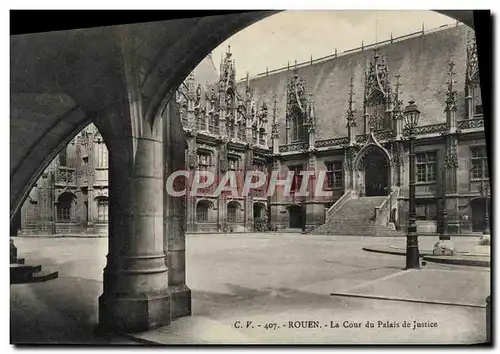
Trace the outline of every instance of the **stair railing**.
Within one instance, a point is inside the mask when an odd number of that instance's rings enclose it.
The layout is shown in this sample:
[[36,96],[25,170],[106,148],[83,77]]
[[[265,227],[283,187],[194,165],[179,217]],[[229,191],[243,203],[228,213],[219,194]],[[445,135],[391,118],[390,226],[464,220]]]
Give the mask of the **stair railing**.
[[340,210],[345,203],[349,200],[353,199],[354,195],[354,190],[349,189],[345,191],[345,192],[331,207],[326,210],[325,217],[325,223],[339,210]]
[[397,206],[398,196],[399,198],[400,187],[395,186],[391,188],[391,191],[388,197],[378,206],[374,208],[374,219],[375,223],[379,225],[386,226],[390,223],[391,212],[393,208]]

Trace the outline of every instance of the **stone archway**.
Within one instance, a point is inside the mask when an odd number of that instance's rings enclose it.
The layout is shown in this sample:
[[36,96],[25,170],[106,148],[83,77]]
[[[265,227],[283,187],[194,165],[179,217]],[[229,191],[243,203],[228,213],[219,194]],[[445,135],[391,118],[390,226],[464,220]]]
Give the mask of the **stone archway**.
[[196,208],[196,222],[199,223],[206,223],[211,222],[213,218],[210,214],[210,210],[213,210],[214,206],[212,202],[208,200],[202,199],[197,203]]
[[266,217],[266,206],[264,203],[260,202],[255,202],[253,205],[253,213],[254,219],[258,218],[262,218]]
[[289,228],[294,229],[303,228],[304,215],[304,211],[302,207],[298,205],[294,204],[288,207],[289,219]]
[[226,217],[227,223],[231,224],[235,224],[241,222],[241,216],[240,214],[242,210],[241,204],[237,201],[234,201],[234,200],[227,203],[227,207],[226,208],[227,212]]
[[360,196],[364,196],[368,197],[375,196],[385,196],[389,194],[392,186],[392,174],[389,154],[384,148],[375,142],[368,144],[360,151],[356,157],[354,167],[355,165],[355,182],[354,186]]

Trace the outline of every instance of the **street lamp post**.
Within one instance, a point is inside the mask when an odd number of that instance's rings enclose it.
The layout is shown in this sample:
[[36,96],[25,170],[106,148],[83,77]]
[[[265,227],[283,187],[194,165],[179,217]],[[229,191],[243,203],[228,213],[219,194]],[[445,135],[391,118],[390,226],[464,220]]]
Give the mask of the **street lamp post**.
[[409,101],[409,105],[405,107],[404,114],[404,121],[409,140],[409,206],[407,234],[406,259],[406,269],[417,269],[420,267],[419,260],[418,235],[416,225],[415,185],[415,129],[418,124],[420,113],[417,106],[414,101]]
[[489,189],[487,184],[485,184],[484,179],[481,183],[481,193],[483,194],[485,201],[484,225],[483,234],[484,235],[488,235],[490,234],[489,221],[489,206],[488,199]]
[[442,208],[441,212],[442,218],[442,226],[439,238],[440,241],[445,241],[450,240],[450,236],[447,231],[448,227],[447,208],[446,190],[447,186],[447,173],[446,175],[447,167],[445,166],[443,167],[442,186]]

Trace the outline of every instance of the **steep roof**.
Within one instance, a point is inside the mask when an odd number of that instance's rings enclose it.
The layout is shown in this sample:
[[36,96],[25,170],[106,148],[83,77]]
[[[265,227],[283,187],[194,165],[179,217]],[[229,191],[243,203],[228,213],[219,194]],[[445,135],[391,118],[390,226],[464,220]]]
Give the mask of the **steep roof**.
[[[458,111],[457,116],[459,120],[465,115],[464,102],[464,89],[466,61],[467,27],[462,24],[429,32],[379,46],[380,55],[385,58],[390,74],[391,86],[393,90],[396,82],[394,76],[399,73],[400,77],[400,97],[406,105],[409,100],[415,100],[422,112],[419,125],[432,124],[445,121],[445,93],[447,86],[449,63],[452,59],[455,63]],[[347,136],[346,119],[350,80],[354,76],[354,108],[356,112],[358,134],[362,133],[365,70],[374,57],[374,51],[365,48],[305,66],[299,67],[299,74],[305,82],[308,93],[312,93],[315,104],[315,111],[317,123],[316,140]],[[280,126],[280,141],[282,145],[285,140],[285,118],[286,86],[292,71],[285,70],[249,79],[255,95],[260,100],[265,100],[270,108],[275,94],[277,99],[278,119]],[[237,86],[241,93],[245,84],[240,82]]]

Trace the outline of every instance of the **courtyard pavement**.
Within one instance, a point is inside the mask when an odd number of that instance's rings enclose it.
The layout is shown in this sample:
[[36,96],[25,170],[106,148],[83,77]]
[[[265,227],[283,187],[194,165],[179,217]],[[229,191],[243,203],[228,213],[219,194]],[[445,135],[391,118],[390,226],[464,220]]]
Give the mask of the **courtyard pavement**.
[[[45,270],[59,270],[59,278],[45,283],[11,285],[11,343],[97,343],[132,344],[138,338],[147,343],[178,344],[352,344],[375,343],[479,343],[485,341],[485,299],[490,293],[490,268],[470,267],[428,263],[420,270],[403,271],[405,257],[361,251],[363,247],[374,247],[382,245],[404,245],[404,238],[309,235],[279,233],[257,234],[225,234],[187,235],[187,283],[193,293],[193,315],[174,321],[170,326],[125,338],[102,339],[95,336],[94,329],[97,323],[97,299],[102,291],[102,276],[107,248],[107,238],[13,238],[20,256],[31,264],[41,264]],[[479,238],[454,238],[457,249],[465,249],[477,244]],[[419,237],[422,247],[432,247],[437,237]],[[423,326],[414,329],[415,321]],[[403,327],[405,320],[409,327]],[[303,326],[315,328],[294,328]]]

